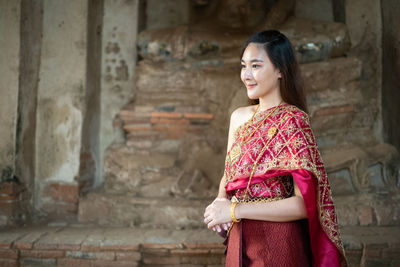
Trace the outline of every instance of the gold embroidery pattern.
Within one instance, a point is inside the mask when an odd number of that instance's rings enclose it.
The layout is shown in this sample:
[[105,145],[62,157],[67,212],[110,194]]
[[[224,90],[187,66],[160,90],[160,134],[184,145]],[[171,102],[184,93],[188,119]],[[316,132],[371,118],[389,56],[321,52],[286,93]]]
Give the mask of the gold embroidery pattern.
[[[278,170],[290,170],[303,169],[312,172],[317,180],[319,188],[317,196],[320,222],[323,229],[339,250],[345,255],[338,227],[337,219],[334,208],[331,191],[326,173],[310,124],[310,122],[307,114],[296,107],[291,105],[282,105],[264,122],[266,127],[260,127],[259,129],[246,144],[244,144],[239,155],[232,155],[235,145],[240,145],[239,141],[243,133],[246,126],[248,131],[252,131],[255,127],[263,118],[263,112],[259,113],[255,116],[251,125],[246,125],[251,122],[245,123],[235,131],[235,140],[230,151],[226,154],[225,169],[226,184],[239,178],[249,177],[253,169],[254,162],[259,154],[263,154],[257,165],[254,173],[254,177],[262,175],[269,171]],[[276,135],[271,138],[271,133]],[[231,160],[234,156],[235,160]]]

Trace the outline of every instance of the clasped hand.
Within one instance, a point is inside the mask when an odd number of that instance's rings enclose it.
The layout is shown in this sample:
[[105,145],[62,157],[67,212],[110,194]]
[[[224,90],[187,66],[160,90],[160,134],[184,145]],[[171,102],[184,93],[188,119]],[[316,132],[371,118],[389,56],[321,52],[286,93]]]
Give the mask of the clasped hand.
[[230,212],[231,203],[228,199],[224,198],[216,198],[206,209],[204,215],[204,223],[206,223],[208,228],[210,229],[217,230],[219,233],[222,229],[222,228],[226,230],[230,227],[231,223]]

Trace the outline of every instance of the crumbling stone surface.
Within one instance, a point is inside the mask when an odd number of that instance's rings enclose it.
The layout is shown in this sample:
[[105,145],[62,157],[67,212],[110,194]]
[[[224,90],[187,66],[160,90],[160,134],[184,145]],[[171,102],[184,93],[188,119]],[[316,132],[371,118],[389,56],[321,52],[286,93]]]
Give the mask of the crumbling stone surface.
[[[106,174],[104,192],[92,192],[80,201],[79,218],[80,222],[96,222],[103,224],[163,228],[173,227],[196,228],[201,226],[203,208],[215,197],[223,170],[230,114],[236,107],[247,105],[246,91],[239,77],[239,54],[242,43],[248,36],[233,30],[216,26],[205,31],[202,22],[178,27],[146,30],[141,33],[138,40],[139,53],[143,59],[138,64],[136,70],[134,99],[120,111],[117,121],[126,134],[126,142],[110,148],[106,158]],[[365,105],[361,83],[363,70],[362,63],[357,57],[345,57],[351,46],[346,24],[285,17],[279,27],[290,39],[296,51],[305,84],[312,126],[327,170],[341,225],[396,225],[400,223],[391,209],[397,209],[398,200],[395,196],[398,191],[398,152],[390,145],[380,143],[374,134],[378,109]],[[107,218],[98,215],[97,210],[113,214]],[[180,214],[182,219],[177,219],[173,214]],[[370,193],[373,199],[365,198]]]

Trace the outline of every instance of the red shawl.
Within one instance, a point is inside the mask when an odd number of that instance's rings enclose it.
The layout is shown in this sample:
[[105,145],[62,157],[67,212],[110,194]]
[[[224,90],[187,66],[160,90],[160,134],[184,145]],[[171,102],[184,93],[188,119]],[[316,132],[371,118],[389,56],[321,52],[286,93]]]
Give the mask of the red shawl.
[[[250,185],[259,184],[275,177],[287,175],[292,175],[302,194],[307,210],[311,247],[313,256],[313,266],[347,266],[345,255],[340,235],[329,183],[325,169],[311,128],[308,115],[297,107],[289,104],[282,104],[263,122],[265,118],[274,108],[257,113],[253,120],[245,123],[236,130],[233,145],[227,154],[225,167],[226,191],[231,195],[234,190],[246,188],[253,168],[255,169]],[[246,138],[254,131],[253,136],[244,144],[240,143],[244,134]],[[260,123],[263,124],[256,130]]]

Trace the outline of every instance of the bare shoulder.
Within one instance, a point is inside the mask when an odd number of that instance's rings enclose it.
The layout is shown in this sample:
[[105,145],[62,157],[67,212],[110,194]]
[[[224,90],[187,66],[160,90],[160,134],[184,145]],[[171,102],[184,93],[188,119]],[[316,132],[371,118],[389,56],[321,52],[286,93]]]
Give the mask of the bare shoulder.
[[231,115],[231,122],[233,129],[235,129],[241,125],[249,120],[252,116],[256,108],[256,105],[252,105],[248,106],[240,107],[233,111]]

